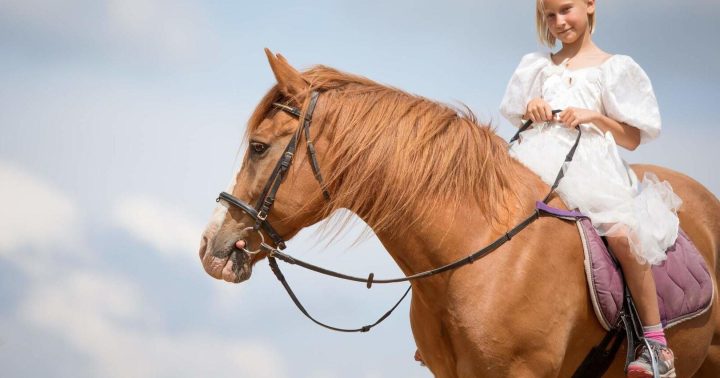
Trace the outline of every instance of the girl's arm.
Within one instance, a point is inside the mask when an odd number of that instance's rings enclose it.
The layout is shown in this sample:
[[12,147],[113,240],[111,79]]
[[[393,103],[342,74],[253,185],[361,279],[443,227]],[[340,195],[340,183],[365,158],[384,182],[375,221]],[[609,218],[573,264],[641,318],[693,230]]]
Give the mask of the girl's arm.
[[568,108],[558,114],[560,121],[568,127],[575,127],[580,124],[587,123],[592,123],[603,131],[609,131],[613,136],[618,145],[631,151],[638,147],[641,141],[641,133],[639,129],[632,126],[615,120],[598,112],[586,109],[574,108]]

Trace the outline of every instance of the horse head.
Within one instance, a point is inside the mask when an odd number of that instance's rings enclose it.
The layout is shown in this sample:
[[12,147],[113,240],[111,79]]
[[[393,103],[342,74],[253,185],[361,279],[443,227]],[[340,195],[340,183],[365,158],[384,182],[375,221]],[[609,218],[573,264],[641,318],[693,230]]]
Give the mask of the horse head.
[[[277,83],[263,98],[251,117],[247,130],[248,149],[233,185],[224,194],[202,239],[200,254],[205,270],[213,277],[237,283],[249,278],[253,264],[265,257],[271,248],[258,248],[266,240],[272,240],[277,248],[284,249],[284,243],[301,229],[317,222],[340,208],[360,217],[385,243],[412,234],[424,237],[446,232],[431,226],[441,218],[446,225],[456,221],[457,210],[471,204],[477,204],[477,213],[495,221],[503,221],[499,210],[508,199],[507,189],[515,185],[514,169],[506,150],[508,145],[487,126],[479,124],[471,112],[461,110],[379,84],[371,80],[323,66],[317,66],[300,73],[284,59],[265,50]],[[242,238],[250,247],[242,251],[235,249],[236,242]]]
[[[248,204],[262,202],[255,207],[259,210],[274,184],[269,182],[281,159],[288,154],[287,148],[294,140],[299,147],[291,153],[291,160],[286,172],[275,179],[279,181],[265,220],[273,228],[275,235],[269,235],[264,227],[255,227],[257,219],[239,207],[220,200],[207,227],[202,236],[199,255],[206,272],[215,278],[237,283],[249,279],[254,264],[267,256],[268,250],[261,248],[278,236],[283,240],[288,240],[301,229],[315,223],[321,219],[321,209],[324,201],[322,188],[318,184],[308,161],[306,149],[299,146],[309,142],[301,139],[308,135],[321,154],[327,144],[321,132],[322,102],[312,105],[317,107],[312,124],[312,134],[299,132],[298,125],[307,115],[312,85],[280,55],[275,55],[266,49],[266,53],[277,83],[263,98],[250,119],[246,137],[248,145],[240,170],[235,174],[234,181],[226,192],[236,199]],[[247,247],[243,250],[236,249],[236,243],[241,239],[246,241]]]

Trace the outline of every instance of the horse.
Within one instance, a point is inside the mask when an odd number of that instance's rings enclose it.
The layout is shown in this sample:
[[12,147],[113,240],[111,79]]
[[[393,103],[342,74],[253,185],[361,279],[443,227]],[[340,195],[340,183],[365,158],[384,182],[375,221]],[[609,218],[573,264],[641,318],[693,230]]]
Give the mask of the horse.
[[[535,202],[546,194],[549,187],[540,178],[508,154],[508,145],[490,126],[481,124],[468,109],[458,109],[319,64],[300,73],[283,56],[266,51],[268,61],[277,82],[261,100],[249,120],[247,132],[248,146],[242,165],[227,192],[246,202],[257,201],[267,193],[266,184],[289,142],[314,143],[313,148],[294,150],[295,162],[279,180],[271,211],[263,215],[283,240],[343,209],[365,221],[406,276],[449,264],[493,242],[534,210]],[[606,335],[594,314],[585,279],[581,241],[575,223],[543,216],[486,257],[457,269],[412,282],[410,322],[414,339],[425,365],[437,377],[570,377],[593,346]],[[250,278],[254,264],[268,257],[267,250],[252,251],[236,249],[237,240],[258,244],[269,233],[252,225],[259,220],[240,208],[218,205],[202,237],[199,255],[205,271],[213,277],[237,284]],[[686,175],[654,165],[632,165],[639,178],[648,171],[669,182],[684,202],[679,214],[681,226],[696,244],[713,276],[713,288],[717,293],[718,255],[720,251],[720,201],[702,185]],[[676,355],[676,370],[679,377],[720,377],[720,317],[716,294],[709,311],[666,331]],[[311,93],[321,93],[313,105],[312,126],[303,137],[295,125],[307,115]],[[623,377],[624,358],[616,356],[605,377]],[[277,106],[291,106],[302,110],[301,114],[291,115]],[[566,208],[555,195],[549,200],[553,207]]]

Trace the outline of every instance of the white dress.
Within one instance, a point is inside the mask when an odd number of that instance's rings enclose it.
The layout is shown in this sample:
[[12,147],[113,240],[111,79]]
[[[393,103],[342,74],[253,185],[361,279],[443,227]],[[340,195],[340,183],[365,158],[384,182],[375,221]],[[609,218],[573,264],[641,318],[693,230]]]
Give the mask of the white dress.
[[[589,217],[600,234],[608,236],[626,236],[634,253],[640,262],[658,264],[666,259],[665,250],[675,242],[679,227],[677,211],[682,202],[666,181],[661,182],[650,172],[640,181],[619,154],[617,145],[611,133],[602,131],[592,124],[582,125],[582,137],[572,162],[565,166],[565,175],[556,190],[569,208],[577,209]],[[615,120],[640,129],[642,144],[659,136],[661,123],[657,102],[649,79],[640,66],[629,56],[614,55],[599,66],[570,70],[565,63],[556,66],[548,53],[534,53],[524,56],[509,82],[500,111],[514,125],[519,127],[529,101],[540,96],[554,109],[574,107],[597,111]],[[545,183],[552,184],[577,136],[577,131],[553,122],[535,126],[522,133],[520,139],[510,146],[510,154],[539,175]]]

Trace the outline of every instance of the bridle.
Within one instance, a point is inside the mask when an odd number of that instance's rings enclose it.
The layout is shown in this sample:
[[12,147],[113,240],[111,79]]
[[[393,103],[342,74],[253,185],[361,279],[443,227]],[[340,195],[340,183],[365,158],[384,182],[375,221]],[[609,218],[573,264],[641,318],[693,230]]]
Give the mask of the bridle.
[[[285,241],[266,219],[275,201],[278,190],[292,164],[301,136],[305,136],[307,147],[307,152],[314,175],[320,186],[326,200],[330,199],[329,193],[325,187],[318,163],[314,146],[310,137],[310,127],[312,118],[320,93],[314,90],[311,94],[309,103],[304,113],[299,109],[285,104],[277,103],[271,104],[277,108],[299,118],[299,125],[284,150],[283,154],[276,164],[254,207],[226,192],[220,193],[217,201],[224,200],[242,210],[255,221],[254,226],[246,228],[242,231],[254,231],[258,233],[261,239],[260,248],[270,251],[276,249],[264,243],[264,237],[260,231],[261,227],[272,240],[278,250],[286,249]],[[250,251],[244,248],[243,251],[251,255],[259,253],[261,250]]]
[[[317,160],[315,148],[310,137],[310,127],[313,113],[317,104],[320,92],[312,90],[309,102],[304,112],[298,108],[279,103],[272,103],[273,107],[299,118],[298,126],[266,183],[255,207],[226,192],[221,192],[216,202],[224,201],[238,208],[255,221],[254,226],[242,230],[257,232],[261,241],[257,250],[251,251],[243,247],[243,251],[251,255],[266,252],[271,269],[301,312],[315,323],[329,329],[344,332],[366,332],[387,318],[408,294],[412,286],[408,288],[396,304],[373,324],[354,329],[345,329],[327,325],[313,318],[300,302],[288,284],[277,263],[276,258],[290,264],[296,265],[326,275],[346,280],[365,283],[368,289],[375,283],[380,284],[406,282],[429,277],[470,264],[497,249],[544,214],[542,207],[536,207],[533,213],[486,247],[470,255],[443,266],[413,275],[389,279],[375,279],[372,272],[366,278],[351,276],[320,267],[296,258],[282,252],[286,247],[285,241],[273,227],[267,219],[274,203],[277,192],[291,166],[301,138],[304,134],[307,146],[307,154],[315,177],[326,200],[330,201],[330,195],[324,183]],[[554,183],[542,203],[546,205],[564,175],[562,166]],[[578,136],[566,157],[563,165],[571,161],[580,141],[581,131],[578,126]],[[533,121],[527,121],[518,131],[510,142],[518,139],[520,133],[531,125]],[[266,244],[261,229],[265,231],[276,247]]]

